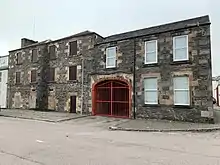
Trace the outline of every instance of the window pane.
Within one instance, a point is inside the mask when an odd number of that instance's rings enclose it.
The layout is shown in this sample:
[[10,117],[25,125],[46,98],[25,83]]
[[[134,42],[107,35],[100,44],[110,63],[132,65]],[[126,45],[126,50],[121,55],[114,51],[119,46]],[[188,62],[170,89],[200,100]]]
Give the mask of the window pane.
[[174,89],[189,89],[189,82],[188,77],[175,77],[174,80]]
[[106,52],[106,56],[107,58],[110,57],[116,57],[116,47],[110,47],[112,48],[107,48]]
[[22,62],[22,55],[20,51],[18,54],[17,52],[17,58],[16,61],[17,59],[17,64],[21,64]]
[[179,37],[175,38],[174,45],[175,43],[175,48],[182,48],[187,47],[187,37],[185,36],[181,37]]
[[72,41],[74,42],[70,42],[70,55],[77,55],[77,41]]
[[56,57],[56,47],[57,46],[53,45],[49,47],[49,53],[50,59],[55,59]]
[[33,49],[32,52],[32,62],[37,62],[37,49]]
[[156,41],[149,41],[151,42],[146,42],[146,52],[149,52],[156,51]]
[[187,53],[188,53],[186,48],[182,48],[184,49],[177,49],[173,51],[175,51],[175,55],[174,60],[185,60],[183,59],[187,60]]
[[144,88],[145,90],[149,89],[153,90],[151,89],[156,90],[157,90],[157,78],[148,78],[144,80]]
[[69,69],[69,80],[76,80],[76,79],[77,75],[76,77],[77,73],[77,66],[70,66]]
[[174,104],[177,105],[189,105],[189,91],[175,91],[174,94]]
[[36,70],[32,70],[31,73],[31,82],[35,82],[36,80],[37,73]]
[[106,65],[109,66],[115,66],[115,58],[107,58]]
[[149,91],[145,92],[145,103],[152,104],[157,104],[158,103],[157,99],[158,101],[157,95],[157,91]]
[[156,52],[152,52],[154,53],[147,53],[146,56],[146,63],[151,63],[156,62]]
[[21,76],[20,72],[16,72],[16,83],[20,83],[20,76]]

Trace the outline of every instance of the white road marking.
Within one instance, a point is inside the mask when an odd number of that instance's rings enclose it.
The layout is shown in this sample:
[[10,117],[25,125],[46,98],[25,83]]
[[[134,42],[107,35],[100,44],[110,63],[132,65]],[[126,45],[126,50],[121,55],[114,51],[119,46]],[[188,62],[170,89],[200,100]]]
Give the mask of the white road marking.
[[45,141],[37,140],[36,141],[36,142],[41,143],[43,143]]

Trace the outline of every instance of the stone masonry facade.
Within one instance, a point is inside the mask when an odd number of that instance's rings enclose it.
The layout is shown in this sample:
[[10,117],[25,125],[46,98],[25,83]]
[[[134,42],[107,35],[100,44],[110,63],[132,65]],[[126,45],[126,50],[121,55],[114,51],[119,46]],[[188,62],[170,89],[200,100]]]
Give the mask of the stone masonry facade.
[[[129,114],[129,118],[147,118],[164,119],[197,122],[213,122],[212,89],[211,43],[210,36],[210,23],[208,15],[195,18],[129,32],[114,35],[107,37],[103,37],[96,33],[87,31],[67,37],[53,41],[49,40],[41,42],[32,41],[28,39],[22,39],[22,43],[21,48],[9,52],[8,108],[35,109],[47,109],[57,111],[70,112],[70,96],[76,96],[76,113],[82,113],[91,114],[93,110],[93,95],[94,85],[102,80],[115,79],[125,81],[129,86],[129,99],[131,103]],[[188,87],[189,104],[185,105],[175,105],[174,82],[173,78],[182,76],[188,77]],[[148,78],[157,78],[157,104],[146,104],[144,81]],[[186,36],[187,46],[187,59],[176,61],[174,59],[174,38],[180,36]],[[153,41],[156,43],[156,62],[152,63],[146,63],[146,42]],[[115,67],[107,68],[107,60],[106,49],[110,47],[116,47],[115,62]],[[76,66],[76,80],[73,81],[69,80],[69,66]],[[77,50],[75,55],[70,55],[70,42],[77,41]],[[54,68],[54,81],[48,81],[48,72],[49,68]],[[36,70],[37,74],[37,82],[31,82],[31,70]],[[51,46],[55,46],[55,58],[51,59],[48,51]],[[31,54],[34,49],[37,49],[37,58],[36,62],[32,62]],[[16,72],[20,72],[20,82],[16,84]],[[16,64],[18,60],[17,53],[21,54],[22,59],[20,64]]]

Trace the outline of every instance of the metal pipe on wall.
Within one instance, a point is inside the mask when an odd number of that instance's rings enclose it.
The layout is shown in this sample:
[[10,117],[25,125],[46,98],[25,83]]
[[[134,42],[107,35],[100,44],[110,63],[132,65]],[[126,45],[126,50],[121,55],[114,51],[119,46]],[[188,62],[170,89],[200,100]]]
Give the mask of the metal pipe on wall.
[[81,86],[82,84],[81,91],[81,116],[83,113],[83,108],[84,94],[84,59],[82,56],[82,68],[81,66],[82,71],[81,78],[82,76],[81,84],[82,82]]
[[133,61],[133,117],[135,120],[136,116],[136,80],[135,82],[136,76],[136,40],[134,37],[134,48],[133,52],[134,50]]

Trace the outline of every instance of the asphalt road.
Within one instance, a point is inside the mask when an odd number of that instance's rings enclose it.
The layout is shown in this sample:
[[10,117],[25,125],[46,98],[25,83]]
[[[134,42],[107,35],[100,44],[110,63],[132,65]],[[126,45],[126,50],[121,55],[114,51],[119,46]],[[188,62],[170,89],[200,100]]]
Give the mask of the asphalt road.
[[216,165],[220,164],[220,132],[208,133],[155,133],[133,132],[108,131],[106,128],[110,125],[119,122],[113,118],[109,119],[98,117],[99,118],[90,117],[72,120],[67,122],[59,123],[51,123],[19,119],[8,118],[0,117],[0,165],[146,165]]

